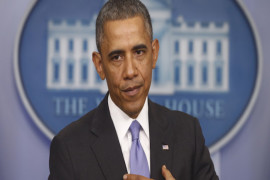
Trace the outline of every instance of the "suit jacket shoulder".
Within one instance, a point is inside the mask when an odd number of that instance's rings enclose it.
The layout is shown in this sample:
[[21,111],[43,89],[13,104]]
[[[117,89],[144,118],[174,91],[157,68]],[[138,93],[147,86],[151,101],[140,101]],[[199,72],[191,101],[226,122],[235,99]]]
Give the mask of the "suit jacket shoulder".
[[58,138],[64,141],[70,141],[70,142],[75,140],[77,141],[80,139],[85,139],[85,136],[88,135],[89,131],[89,127],[90,127],[94,116],[96,111],[96,108],[94,109],[83,116],[79,119],[71,123],[61,130],[55,137],[56,138]]
[[[78,179],[82,180],[91,179],[121,179],[123,175],[127,172],[121,149],[114,126],[109,113],[107,102],[107,95],[99,106],[85,115],[83,117],[67,126],[56,135],[51,142],[50,155],[50,171],[49,180],[71,180]],[[110,152],[113,152],[113,156]]]

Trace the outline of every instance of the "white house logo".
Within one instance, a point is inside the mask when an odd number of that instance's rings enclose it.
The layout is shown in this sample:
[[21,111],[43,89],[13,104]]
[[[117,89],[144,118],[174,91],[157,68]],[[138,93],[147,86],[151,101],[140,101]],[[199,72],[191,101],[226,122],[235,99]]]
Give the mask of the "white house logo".
[[[172,26],[167,23],[171,18],[169,10],[168,12],[163,12],[158,16],[152,16],[153,20],[154,28],[156,36],[161,39],[161,49],[159,65],[154,71],[153,82],[153,86],[150,93],[165,94],[172,94],[178,91],[213,92],[227,92],[229,89],[229,42],[228,38],[229,30],[229,26],[227,22],[223,22],[219,25],[214,22],[195,22],[191,24],[187,22],[179,15],[177,26]],[[47,89],[70,90],[99,90],[104,93],[107,91],[105,83],[100,81],[93,64],[91,61],[91,54],[95,49],[95,20],[85,22],[78,20],[70,22],[67,20],[50,20],[48,23],[48,42],[47,65]]]
[[[236,132],[247,118],[256,98],[260,74],[260,60],[256,38],[252,24],[239,3],[232,0],[226,0],[217,2],[213,0],[205,0],[203,5],[195,0],[174,2],[167,0],[151,1],[143,0],[150,12],[153,24],[154,36],[160,40],[160,52],[157,66],[153,73],[152,85],[150,91],[150,98],[155,101],[169,108],[184,111],[199,118],[206,139],[206,143],[212,152],[224,145]],[[96,16],[103,2],[90,1],[84,0],[79,3],[74,0],[64,1],[58,0],[56,1],[39,1],[33,4],[31,11],[26,17],[22,27],[15,52],[15,70],[17,83],[23,102],[34,121],[43,132],[50,138],[65,126],[97,106],[107,91],[106,82],[102,81],[97,74],[91,59],[91,53],[96,50],[95,39],[95,22]],[[46,7],[48,11],[42,11]]]

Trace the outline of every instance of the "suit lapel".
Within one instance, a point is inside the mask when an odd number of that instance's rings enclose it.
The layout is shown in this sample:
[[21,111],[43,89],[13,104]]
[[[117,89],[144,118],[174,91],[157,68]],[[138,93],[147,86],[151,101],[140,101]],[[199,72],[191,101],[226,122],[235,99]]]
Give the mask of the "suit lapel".
[[97,109],[97,111],[91,125],[90,130],[94,135],[95,133],[95,138],[91,140],[91,147],[94,153],[106,179],[122,179],[123,175],[127,173],[127,169],[126,168],[125,163],[118,138],[112,120],[110,116],[107,99],[108,99],[108,94],[101,103]]
[[161,112],[160,106],[158,106],[149,100],[149,122],[150,140],[150,144],[151,174],[151,178],[156,179],[163,179],[162,175],[161,174],[161,169],[162,165],[166,165],[167,169],[171,169],[172,165],[173,147],[173,133],[171,130],[169,122],[164,116]]

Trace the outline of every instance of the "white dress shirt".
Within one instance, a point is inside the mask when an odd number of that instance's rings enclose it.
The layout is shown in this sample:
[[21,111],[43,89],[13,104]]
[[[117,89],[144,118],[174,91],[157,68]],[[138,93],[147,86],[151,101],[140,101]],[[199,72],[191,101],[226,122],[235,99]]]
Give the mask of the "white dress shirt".
[[[130,165],[129,163],[130,151],[132,143],[132,136],[130,130],[129,132],[129,128],[131,124],[134,119],[131,118],[124,112],[114,103],[109,94],[108,99],[108,104],[111,117],[115,127],[120,144],[125,162],[128,173],[130,173]],[[139,135],[139,139],[146,156],[149,168],[149,172],[150,170],[150,147],[149,128],[148,107],[148,98],[146,98],[144,105],[140,113],[136,119],[140,124],[142,128],[141,129]]]

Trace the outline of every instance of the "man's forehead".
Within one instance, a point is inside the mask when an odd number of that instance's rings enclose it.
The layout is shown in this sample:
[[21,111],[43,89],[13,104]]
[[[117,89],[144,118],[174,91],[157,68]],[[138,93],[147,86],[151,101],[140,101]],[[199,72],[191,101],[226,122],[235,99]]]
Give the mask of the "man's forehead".
[[[102,46],[110,46],[119,45],[119,46],[130,43],[134,46],[140,44],[146,44],[147,42],[151,42],[149,35],[146,31],[143,20],[141,17],[134,17],[132,18],[125,19],[123,20],[119,20],[109,21],[105,23],[104,28],[104,35],[103,39]],[[115,47],[111,47],[109,48],[113,48]]]
[[143,18],[139,16],[134,16],[136,17],[126,18],[128,19],[112,20],[106,21],[104,24],[104,33],[109,34],[113,32],[114,33],[122,32],[126,29],[132,29],[144,31],[145,30]]

